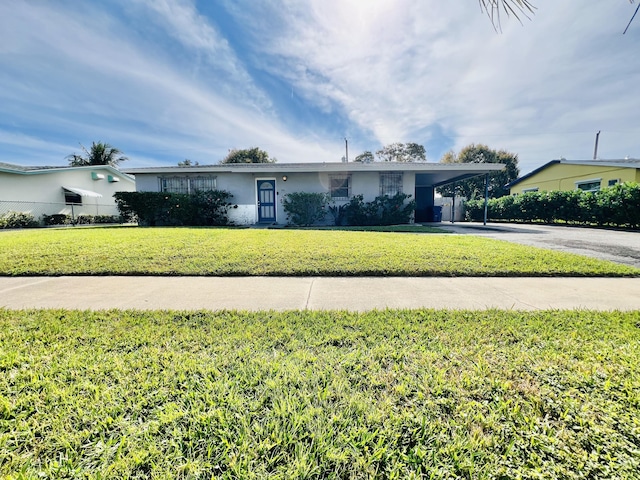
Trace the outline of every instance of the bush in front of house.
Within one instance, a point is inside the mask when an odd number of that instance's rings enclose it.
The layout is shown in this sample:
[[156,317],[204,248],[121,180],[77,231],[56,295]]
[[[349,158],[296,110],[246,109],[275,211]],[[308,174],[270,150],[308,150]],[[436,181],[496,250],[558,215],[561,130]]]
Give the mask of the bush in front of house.
[[415,200],[406,201],[411,197],[411,195],[399,193],[393,196],[378,196],[371,202],[364,202],[362,194],[351,197],[350,201],[343,206],[344,219],[348,225],[358,226],[377,225],[392,225],[405,224],[410,222],[415,208]]
[[218,190],[196,192],[192,195],[175,193],[153,192],[116,192],[114,196],[118,210],[125,221],[135,221],[144,226],[212,226],[229,224],[228,211],[231,205],[227,200],[233,196],[229,192]]
[[70,215],[66,214],[54,214],[50,215],[44,214],[42,216],[42,220],[45,226],[68,225],[72,223],[72,219]]
[[109,224],[124,223],[122,216],[118,215],[90,215],[82,214],[75,216],[75,220],[70,214],[54,214],[50,215],[44,214],[42,217],[43,224],[47,226],[64,225],[70,225],[74,224],[79,225],[104,224]]
[[94,215],[92,223],[99,224],[119,224],[124,223],[123,218],[119,215]]
[[326,214],[325,208],[328,200],[327,194],[323,193],[295,192],[285,194],[282,201],[283,207],[287,215],[287,219],[293,224],[299,226],[308,226],[323,221]]
[[21,212],[15,212],[11,211],[0,216],[0,229],[25,228],[31,228],[38,227],[39,224],[32,214]]
[[[487,206],[487,216],[489,220],[496,221],[559,223],[581,225],[602,225],[633,228],[640,228],[640,183],[624,183],[595,192],[586,192],[581,190],[528,192],[520,195],[502,197],[489,200]],[[484,217],[484,200],[472,200],[465,203],[466,219],[470,221],[482,221]]]
[[233,196],[229,192],[221,190],[211,190],[207,191],[197,191],[189,197],[189,208],[191,215],[189,222],[190,225],[204,226],[213,226],[226,225],[229,223],[228,216],[228,209],[232,206],[228,200]]

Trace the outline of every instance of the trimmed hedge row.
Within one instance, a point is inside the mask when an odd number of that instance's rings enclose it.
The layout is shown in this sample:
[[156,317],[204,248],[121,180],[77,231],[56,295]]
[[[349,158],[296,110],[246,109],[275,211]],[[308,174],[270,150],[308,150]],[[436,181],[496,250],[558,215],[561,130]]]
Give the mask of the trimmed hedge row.
[[[41,218],[42,222],[45,226],[81,224],[100,224],[123,223],[123,217],[115,215],[77,215],[74,220],[71,215],[65,214],[53,214],[51,215],[43,214]],[[40,227],[41,223],[30,213],[18,212],[10,212],[0,215],[0,229],[19,228],[33,228]]]
[[206,226],[229,225],[228,210],[232,204],[227,201],[233,194],[222,190],[211,190],[209,191],[198,191],[192,194],[185,194],[154,192],[118,192],[114,194],[117,207],[124,219],[128,221],[135,221],[144,226]]
[[[488,200],[488,220],[498,221],[561,223],[589,225],[612,226],[640,229],[640,183],[624,183],[595,192],[586,192],[581,190],[528,192],[520,195],[502,197]],[[484,217],[484,200],[474,200],[466,202],[466,218],[470,221],[482,221]]]
[[83,214],[74,216],[75,218],[68,214],[54,214],[50,215],[44,214],[42,217],[43,224],[47,226],[60,225],[70,225],[74,224],[79,225],[104,224],[110,224],[123,223],[123,218],[119,215],[87,215]]

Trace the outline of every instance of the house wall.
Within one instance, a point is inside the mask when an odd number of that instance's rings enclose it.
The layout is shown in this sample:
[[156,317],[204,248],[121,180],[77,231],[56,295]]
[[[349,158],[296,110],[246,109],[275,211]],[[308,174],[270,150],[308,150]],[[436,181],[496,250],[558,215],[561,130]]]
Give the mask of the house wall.
[[[298,192],[321,193],[328,193],[330,174],[325,172],[290,172],[283,170],[278,172],[260,174],[252,173],[234,173],[224,172],[216,173],[216,185],[218,190],[225,190],[233,194],[230,201],[234,206],[229,212],[229,219],[238,224],[251,224],[258,222],[256,181],[270,179],[275,180],[276,188],[276,222],[282,224],[287,222],[286,214],[283,205],[284,196],[288,193]],[[351,177],[351,195],[362,194],[365,201],[371,201],[380,194],[379,172],[354,172]],[[155,173],[151,174],[138,174],[136,176],[136,187],[138,191],[152,191],[156,192],[160,190],[159,175]],[[414,196],[415,186],[415,174],[411,172],[403,172],[403,192]],[[202,176],[202,173],[187,174],[183,172],[175,173],[180,176]],[[340,200],[335,203],[347,203],[347,200]],[[332,218],[326,218],[327,222],[331,222]],[[288,177],[286,181],[282,180],[284,176]]]
[[[118,175],[109,170],[97,168],[89,169],[84,168],[59,170],[37,173],[18,173],[0,172],[0,202],[11,207],[10,211],[21,211],[33,214],[37,217],[43,214],[70,213],[71,209],[65,203],[63,186],[80,188],[102,194],[99,198],[82,198],[83,208],[88,207],[86,211],[82,210],[75,213],[112,215],[118,213],[114,203],[113,194],[118,191],[135,191],[135,183],[122,174]],[[98,180],[92,180],[92,172],[98,173],[105,178]],[[108,175],[119,178],[120,182],[108,182]]]
[[519,194],[528,189],[536,188],[540,191],[567,191],[576,189],[576,182],[595,180],[601,179],[600,188],[607,188],[609,180],[617,180],[621,183],[628,182],[640,182],[640,169],[615,167],[598,166],[567,164],[555,164],[520,182],[509,190],[511,194]]

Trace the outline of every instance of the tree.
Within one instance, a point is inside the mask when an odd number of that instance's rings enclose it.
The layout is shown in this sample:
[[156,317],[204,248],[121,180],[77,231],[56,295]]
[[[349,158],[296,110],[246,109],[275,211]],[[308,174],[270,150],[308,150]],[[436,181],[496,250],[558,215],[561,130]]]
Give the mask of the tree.
[[[519,177],[518,155],[502,150],[496,151],[483,144],[471,144],[461,150],[457,155],[452,151],[445,153],[439,163],[502,163],[506,165],[504,170],[489,173],[489,198],[498,198],[509,194],[509,190],[504,186]],[[479,176],[455,183],[455,193],[454,184],[446,185],[437,190],[444,196],[462,196],[468,199],[475,199],[484,197],[484,176]]]
[[277,162],[277,158],[270,158],[268,153],[256,147],[248,149],[231,149],[228,154],[220,163],[223,164],[252,163],[273,163]]
[[372,152],[370,151],[366,151],[361,154],[355,157],[355,162],[365,163],[369,163],[374,161],[374,156]]
[[196,166],[200,165],[198,161],[193,162],[193,161],[189,159],[185,159],[184,161],[178,162],[178,166],[183,167]]
[[484,11],[490,19],[495,28],[500,28],[500,17],[502,12],[508,16],[512,16],[520,21],[521,15],[529,19],[529,14],[533,14],[535,9],[533,3],[529,0],[479,0],[481,11]]
[[80,145],[84,153],[85,154],[72,154],[66,157],[68,159],[71,166],[104,165],[116,166],[122,162],[128,160],[127,156],[122,155],[122,152],[116,148],[106,143],[98,142],[93,142],[89,151],[81,143]]
[[425,148],[421,145],[414,143],[394,143],[384,147],[376,152],[376,155],[380,161],[390,162],[392,161],[399,162],[403,162],[426,161],[426,155]]

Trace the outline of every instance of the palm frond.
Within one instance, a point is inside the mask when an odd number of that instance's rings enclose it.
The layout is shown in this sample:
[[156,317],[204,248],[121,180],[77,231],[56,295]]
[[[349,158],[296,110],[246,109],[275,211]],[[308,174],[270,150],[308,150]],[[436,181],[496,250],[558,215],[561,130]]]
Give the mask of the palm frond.
[[512,16],[522,23],[521,17],[530,19],[530,15],[534,14],[536,8],[530,0],[479,0],[481,11],[486,12],[496,30],[501,29],[501,12],[503,12],[507,17]]

